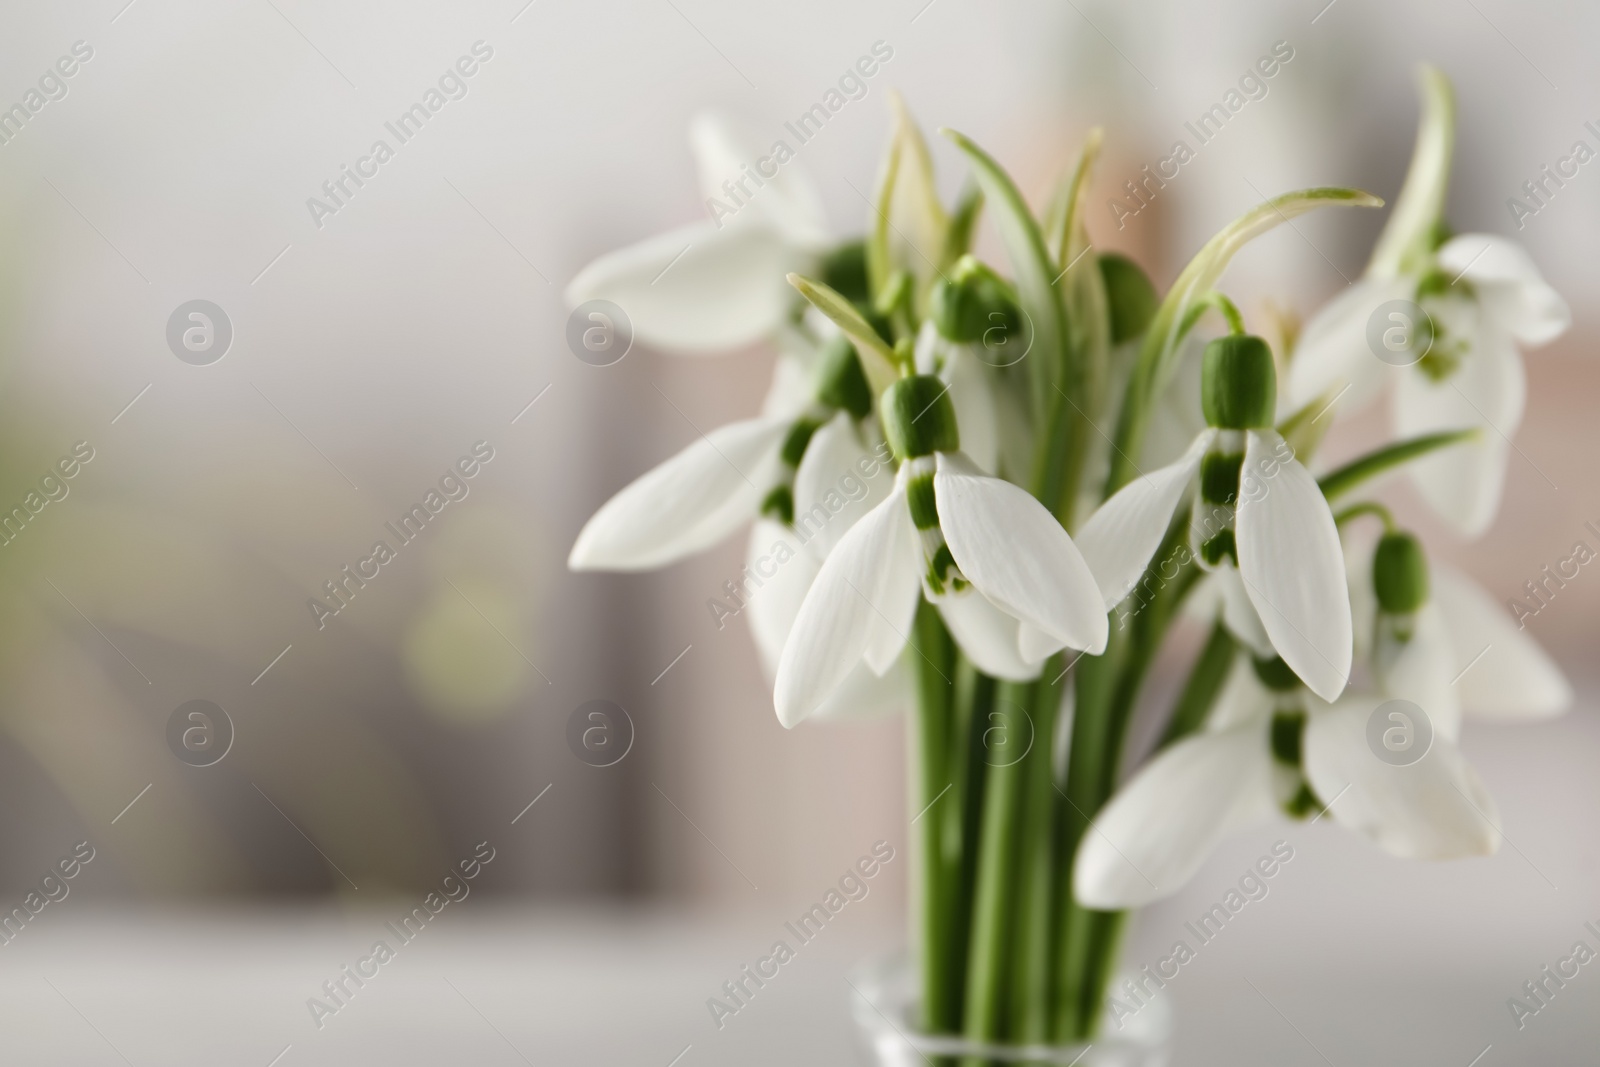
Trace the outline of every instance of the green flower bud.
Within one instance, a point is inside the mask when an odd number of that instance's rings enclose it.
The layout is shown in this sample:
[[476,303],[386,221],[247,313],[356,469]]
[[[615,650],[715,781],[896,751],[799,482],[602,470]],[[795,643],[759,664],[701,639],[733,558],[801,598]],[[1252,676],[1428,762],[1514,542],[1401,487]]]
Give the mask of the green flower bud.
[[821,280],[849,300],[858,304],[868,304],[871,300],[866,262],[865,241],[855,240],[841,245],[830,251],[823,259],[820,272]]
[[848,338],[841,335],[835,337],[824,347],[817,367],[815,393],[817,400],[830,408],[847,411],[856,419],[865,418],[872,410],[872,392],[855,348]]
[[955,412],[946,383],[932,375],[920,375],[901,379],[889,387],[882,396],[881,413],[886,437],[896,457],[902,461],[939,452],[953,452],[959,449],[959,436]]
[[1276,405],[1276,372],[1270,348],[1261,338],[1250,335],[1231,335],[1211,341],[1204,350],[1202,369],[1202,406],[1207,423],[1213,427],[1227,429],[1252,429],[1272,426]]
[[947,276],[936,280],[930,294],[929,315],[941,335],[956,342],[971,343],[981,340],[990,328],[999,327],[1007,337],[1022,329],[1023,315],[1010,284],[989,268],[968,254],[960,260]]
[[1152,284],[1140,267],[1127,257],[1113,252],[1098,256],[1099,266],[1103,277],[1110,317],[1112,344],[1119,344],[1142,335],[1158,309],[1159,298]]
[[1409,533],[1397,532],[1384,535],[1378,543],[1373,562],[1373,577],[1374,587],[1381,609],[1390,615],[1409,615],[1426,604],[1429,597],[1429,572],[1426,554],[1419,540]]

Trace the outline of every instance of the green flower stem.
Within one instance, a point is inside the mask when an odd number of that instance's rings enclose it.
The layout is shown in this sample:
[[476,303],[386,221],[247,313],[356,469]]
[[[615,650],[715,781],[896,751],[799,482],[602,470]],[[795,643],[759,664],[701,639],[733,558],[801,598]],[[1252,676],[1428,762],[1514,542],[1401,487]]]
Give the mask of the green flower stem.
[[1233,336],[1243,336],[1246,332],[1242,315],[1235,304],[1219,290],[1211,290],[1193,304],[1185,315],[1174,343],[1180,343],[1207,310],[1215,309],[1224,317]]
[[1386,532],[1393,532],[1396,528],[1395,520],[1387,507],[1375,501],[1363,501],[1343,509],[1334,515],[1335,524],[1340,527],[1347,522],[1364,515],[1370,515],[1380,518]]
[[1219,619],[1214,625],[1209,638],[1196,660],[1180,694],[1157,749],[1167,747],[1201,728],[1226,679],[1238,647],[1237,642]]
[[1012,1041],[1034,1045],[1049,1041],[1053,1000],[1053,934],[1057,895],[1054,884],[1057,873],[1056,857],[1054,741],[1063,693],[1062,672],[1053,662],[1034,688],[1033,741],[1026,758],[1025,800],[1020,831],[1021,851],[1017,891],[1017,918],[1012,956],[1009,1033]]
[[[1077,697],[1066,790],[1062,795],[1057,882],[1064,915],[1057,933],[1058,984],[1053,1036],[1058,1042],[1093,1038],[1107,984],[1114,972],[1120,914],[1082,908],[1072,896],[1072,866],[1079,843],[1092,820],[1114,792],[1123,743],[1141,687],[1178,605],[1198,577],[1198,570],[1186,548],[1188,521],[1186,508],[1175,519],[1132,596],[1142,598],[1114,622],[1105,655],[1085,658],[1077,669]],[[1169,579],[1162,576],[1177,559],[1177,570]]]
[[1052,1038],[1057,1041],[1070,1041],[1086,1036],[1092,1024],[1083,1011],[1087,996],[1084,985],[1089,968],[1088,912],[1077,904],[1072,892],[1072,868],[1077,848],[1098,807],[1105,771],[1103,755],[1111,728],[1111,707],[1118,675],[1129,650],[1130,631],[1113,625],[1104,654],[1080,659],[1074,672],[1075,700],[1066,782],[1057,805],[1058,861],[1060,868],[1057,883],[1060,918],[1056,933],[1056,984]]
[[1319,485],[1327,499],[1331,501],[1366,481],[1394,467],[1438,449],[1476,438],[1481,433],[1476,428],[1439,432],[1403,440],[1358,458],[1319,479]]
[[[1022,839],[1020,831],[1022,807],[1026,797],[1028,759],[1014,759],[998,745],[998,728],[1008,730],[1006,745],[1012,744],[1015,733],[1027,724],[1018,720],[1017,712],[1034,708],[1035,689],[1042,683],[1000,683],[996,698],[996,710],[1007,717],[990,730],[987,751],[990,763],[986,774],[967,973],[966,998],[962,1032],[970,1041],[993,1042],[1008,1039],[1006,1003],[1013,991],[1008,980],[1017,913],[1016,896]],[[1045,668],[1047,672],[1056,661],[1053,656]]]
[[957,1033],[965,1012],[966,981],[972,933],[973,902],[975,897],[984,799],[988,767],[985,757],[984,736],[991,726],[998,684],[996,679],[975,669],[965,658],[958,655],[957,691],[958,695],[957,736],[964,744],[955,757],[958,765],[957,796],[946,814],[957,822],[950,832],[959,843],[960,862],[957,867],[953,924],[949,932],[953,965],[948,995],[956,1006]]
[[957,880],[952,877],[943,821],[929,807],[950,800],[940,796],[951,784],[947,771],[951,765],[953,692],[951,679],[955,672],[955,646],[936,609],[923,600],[919,605],[914,625],[917,672],[917,718],[914,736],[912,807],[923,814],[918,820],[921,871],[914,887],[922,895],[914,911],[921,923],[922,1026],[930,1033],[955,1033],[960,1007],[949,994],[958,973],[950,939],[954,902],[951,892]]

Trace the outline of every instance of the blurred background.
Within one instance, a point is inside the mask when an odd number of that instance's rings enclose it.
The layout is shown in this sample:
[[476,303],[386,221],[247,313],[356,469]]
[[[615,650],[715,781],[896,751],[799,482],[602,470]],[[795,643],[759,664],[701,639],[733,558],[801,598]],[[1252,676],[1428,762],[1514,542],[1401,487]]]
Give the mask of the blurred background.
[[[570,575],[564,558],[582,521],[621,486],[707,429],[752,414],[768,386],[773,352],[673,358],[638,344],[619,364],[595,368],[568,350],[562,288],[596,255],[705,216],[685,129],[707,107],[727,112],[766,144],[879,40],[894,57],[791,163],[816,181],[838,236],[861,232],[896,87],[926,127],[953,126],[987,147],[1040,203],[1093,124],[1108,129],[1096,203],[1116,195],[1277,44],[1293,57],[1136,217],[1090,216],[1097,247],[1128,252],[1164,287],[1211,232],[1267,194],[1329,183],[1396,195],[1415,131],[1417,62],[1437,62],[1456,83],[1461,121],[1449,214],[1457,229],[1515,236],[1574,308],[1574,329],[1527,359],[1531,395],[1498,522],[1475,544],[1449,540],[1396,482],[1393,506],[1503,600],[1600,524],[1595,418],[1600,175],[1585,166],[1534,215],[1517,219],[1506,202],[1580,140],[1600,148],[1600,78],[1589,54],[1600,14],[1584,5],[1500,0],[980,4],[967,0],[742,5],[719,0],[466,0],[451,5],[301,0],[78,0],[0,7],[0,107],[23,103],[27,119],[0,117],[0,515],[24,508],[0,549],[0,905],[15,907],[81,841],[95,857],[0,955],[0,1015],[18,1063],[620,1062],[850,1062],[845,974],[860,958],[903,940],[905,862],[890,863],[832,940],[720,1031],[703,1003],[878,840],[907,853],[903,729],[898,719],[780,728],[743,619],[718,629],[706,604],[744,564],[743,538],[659,574]],[[1583,571],[1527,627],[1562,663],[1582,694],[1574,714],[1547,726],[1469,730],[1465,747],[1499,800],[1509,847],[1488,862],[1404,866],[1325,826],[1264,827],[1219,853],[1187,893],[1143,915],[1129,957],[1155,956],[1275,838],[1290,837],[1304,856],[1251,923],[1174,983],[1178,1063],[1589,1062],[1600,979],[1579,980],[1520,1031],[1503,1003],[1599,920],[1594,651],[1600,580]],[[1360,273],[1383,214],[1327,211],[1278,229],[1239,257],[1225,285],[1255,322],[1275,306],[1308,315]],[[321,1026],[306,1002],[485,841],[492,852],[464,906]],[[464,88],[329,214],[308,208],[412,104],[464,55],[478,61]],[[418,534],[328,618],[307,606],[360,560],[466,456],[477,470]],[[580,761],[567,741],[574,711],[597,699],[624,709],[625,756],[603,768]],[[188,361],[169,342],[169,321],[196,299],[219,308],[231,339]],[[226,746],[207,767],[182,761],[168,738],[177,708],[199,699]],[[933,138],[941,186],[953,197],[965,174],[953,151]]]

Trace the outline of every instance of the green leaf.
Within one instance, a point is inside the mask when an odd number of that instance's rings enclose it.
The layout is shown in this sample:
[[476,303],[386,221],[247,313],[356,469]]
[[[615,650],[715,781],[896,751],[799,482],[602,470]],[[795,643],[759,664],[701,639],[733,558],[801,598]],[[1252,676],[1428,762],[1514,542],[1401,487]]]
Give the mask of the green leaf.
[[873,238],[869,246],[869,267],[875,298],[897,268],[906,271],[916,279],[915,305],[920,312],[925,302],[927,290],[939,270],[937,262],[945,246],[949,222],[939,198],[928,145],[900,95],[891,91],[889,100],[893,125],[889,146],[879,176],[876,198]]
[[1056,269],[1034,217],[1012,179],[986,152],[965,136],[954,130],[940,129],[970,159],[976,179],[991,207],[992,216],[1012,268],[1021,305],[1033,328],[1033,344],[1028,357],[1034,361],[1032,395],[1036,425],[1044,426],[1055,387],[1066,360],[1066,327],[1064,310],[1055,286]]
[[890,248],[890,216],[902,154],[902,146],[898,137],[891,137],[879,170],[875,195],[873,228],[866,245],[867,274],[871,298],[875,301],[887,284],[892,268]]
[[1382,206],[1383,200],[1368,193],[1348,188],[1322,187],[1281,194],[1251,209],[1212,237],[1183,270],[1165,297],[1142,342],[1133,377],[1126,392],[1105,493],[1108,497],[1137,473],[1131,457],[1141,450],[1150,407],[1176,368],[1183,325],[1192,304],[1208,295],[1235,254],[1252,239],[1299,215],[1324,206]]
[[1101,148],[1103,133],[1096,127],[1087,136],[1077,164],[1064,190],[1060,235],[1057,242],[1059,271],[1056,283],[1065,311],[1067,330],[1067,374],[1062,385],[1072,408],[1066,447],[1070,450],[1055,509],[1070,530],[1075,527],[1073,511],[1079,492],[1078,476],[1083,468],[1094,424],[1104,400],[1110,360],[1110,314],[1105,282],[1084,221],[1091,174]]
[[973,183],[968,183],[964,188],[951,215],[939,261],[940,273],[947,272],[970,250],[976,225],[985,201],[980,187]]
[[1472,428],[1462,430],[1441,432],[1420,436],[1395,443],[1361,457],[1331,472],[1318,480],[1324,495],[1330,502],[1359,485],[1397,466],[1436,450],[1477,437],[1480,433],[1479,429]]
[[1367,271],[1370,276],[1382,279],[1421,272],[1432,249],[1433,237],[1444,210],[1454,144],[1455,104],[1453,90],[1447,77],[1435,67],[1425,65],[1420,69],[1421,111],[1415,146],[1408,173],[1394,208],[1373,251]]
[[850,301],[829,286],[791,272],[786,278],[809,302],[836,324],[855,346],[875,395],[881,392],[898,379],[893,351],[884,341]]

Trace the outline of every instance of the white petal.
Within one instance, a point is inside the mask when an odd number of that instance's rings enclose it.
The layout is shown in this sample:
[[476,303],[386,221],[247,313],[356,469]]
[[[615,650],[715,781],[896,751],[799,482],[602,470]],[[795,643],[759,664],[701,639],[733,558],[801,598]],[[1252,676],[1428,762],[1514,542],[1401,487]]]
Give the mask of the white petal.
[[1546,718],[1566,712],[1573,701],[1573,690],[1559,668],[1526,631],[1514,625],[1506,610],[1467,576],[1442,563],[1434,562],[1431,567],[1433,599],[1437,602],[1449,634],[1455,658],[1454,669],[1463,710],[1472,716],[1510,721]]
[[1079,532],[1077,544],[1103,595],[1107,611],[1123,600],[1137,583],[1165,535],[1185,491],[1191,485],[1213,434],[1204,431],[1177,462],[1139,477],[1123,487],[1096,510]]
[[1106,645],[1108,625],[1100,592],[1076,545],[1059,523],[1031,494],[1011,483],[984,475],[964,455],[939,453],[934,483],[940,525],[957,566],[974,587],[1006,612],[1072,647],[1098,654]]
[[1295,410],[1331,391],[1336,393],[1347,384],[1352,388],[1339,399],[1345,410],[1356,409],[1370,399],[1384,380],[1385,365],[1373,352],[1367,339],[1368,322],[1379,307],[1389,301],[1404,298],[1415,283],[1409,280],[1362,278],[1338,294],[1307,322],[1298,340],[1288,366],[1286,397],[1288,408]]
[[784,279],[787,272],[807,270],[811,256],[789,245],[774,227],[762,223],[717,225],[711,222],[699,222],[606,254],[584,267],[569,285],[564,296],[571,307],[598,298],[616,303],[629,318],[636,340],[677,353],[694,354],[735,348],[755,342],[779,327],[796,298]]
[[785,416],[794,419],[807,412],[815,403],[812,373],[807,362],[814,347],[809,340],[804,341],[805,353],[800,352],[800,342],[790,343],[789,339],[780,335],[780,354],[774,363],[772,380],[761,408],[761,414],[768,416]]
[[[795,477],[793,486],[796,534],[818,559],[825,557],[849,528],[889,494],[894,478],[893,471],[870,454],[852,417],[842,410],[812,435]],[[863,475],[868,469],[876,473],[870,478]]]
[[[708,112],[697,116],[690,124],[690,142],[697,161],[702,194],[708,203],[713,199],[737,210],[724,224],[735,225],[745,221],[747,216],[760,219],[776,227],[790,243],[816,248],[828,240],[826,218],[818,192],[803,169],[792,164],[779,166],[775,178],[757,174],[762,184],[758,186],[747,174],[757,169],[757,161],[765,155],[751,142],[737,134],[724,116]],[[748,180],[738,196],[746,202],[741,208],[722,185],[724,181],[737,184],[742,177]]]
[[1277,654],[1244,587],[1236,569],[1226,563],[1201,576],[1184,602],[1185,614],[1208,625],[1220,618],[1231,635],[1255,655],[1262,658],[1274,658]]
[[951,341],[939,334],[932,320],[927,318],[919,329],[914,347],[914,365],[919,373],[939,376],[950,385],[948,392],[956,413],[961,449],[985,473],[997,475],[1001,445],[996,391],[978,358],[973,353],[974,346]]
[[1205,729],[1215,731],[1226,730],[1241,725],[1265,721],[1274,710],[1274,696],[1259,679],[1247,653],[1237,653],[1206,721]]
[[1464,234],[1450,240],[1438,250],[1439,267],[1452,276],[1460,276],[1472,283],[1489,312],[1502,327],[1519,340],[1530,345],[1543,344],[1564,332],[1571,325],[1571,312],[1563,298],[1545,282],[1531,258],[1521,246],[1505,238],[1481,234]]
[[758,418],[721,426],[627,486],[594,514],[579,534],[567,562],[573,570],[641,570],[665,565],[718,543],[756,515],[761,501],[774,485],[780,463],[778,449],[789,425],[783,420]]
[[914,685],[907,659],[903,656],[881,677],[862,663],[852,670],[828,698],[811,715],[811,721],[833,721],[863,719],[899,714],[908,711],[913,705]]
[[[1276,431],[1252,430],[1247,433],[1244,481],[1237,513],[1236,534],[1241,579],[1276,651],[1313,692],[1327,700],[1335,699],[1347,683],[1351,665],[1353,636],[1342,549],[1330,509],[1314,477],[1294,458]],[[1251,493],[1251,477],[1265,492]]]
[[1376,539],[1362,531],[1354,533],[1348,526],[1343,534],[1347,589],[1352,610],[1354,659],[1359,660],[1366,658],[1372,649],[1378,608],[1372,573]]
[[904,513],[905,547],[889,559],[886,564],[888,572],[882,579],[884,591],[881,598],[873,600],[883,608],[876,613],[863,657],[866,665],[879,676],[885,674],[899,658],[909,639],[922,589],[921,569],[923,558],[903,495],[900,510]]
[[1222,619],[1229,632],[1259,658],[1270,659],[1279,655],[1246,588],[1239,571],[1225,563],[1214,571],[1212,577],[1220,596]]
[[1178,742],[1158,755],[1111,799],[1082,839],[1074,867],[1074,895],[1086,907],[1109,910],[1142,906],[1178,891],[1197,872],[1213,848],[1230,831],[1269,813],[1272,805],[1271,761],[1263,721],[1227,731],[1199,734]]
[[1001,382],[994,392],[998,424],[998,448],[1001,474],[1011,480],[1021,483],[1026,481],[1031,474],[1033,461],[1032,417],[1022,390]]
[[1044,631],[1025,622],[1020,622],[1018,629],[1018,645],[1023,661],[1037,667],[1043,660],[1065,648],[1065,643],[1053,637]]
[[1383,701],[1370,698],[1346,698],[1331,708],[1311,712],[1304,737],[1304,770],[1317,796],[1330,805],[1329,815],[1336,821],[1369,837],[1387,852],[1400,858],[1445,859],[1493,853],[1499,844],[1497,808],[1476,773],[1452,742],[1436,735],[1426,755],[1413,764],[1397,767],[1381,760],[1369,749],[1366,734],[1368,718]]
[[976,667],[987,674],[1013,681],[1029,681],[1039,676],[1041,664],[1024,660],[1020,651],[1019,622],[992,604],[980,592],[969,590],[964,592],[939,597],[936,602],[942,616],[953,637]]
[[1412,479],[1429,506],[1464,536],[1477,537],[1492,523],[1500,500],[1509,450],[1508,439],[1516,433],[1523,412],[1526,390],[1521,359],[1503,331],[1478,315],[1475,323],[1462,308],[1463,301],[1440,305],[1436,314],[1453,336],[1472,342],[1454,374],[1437,383],[1417,370],[1402,376],[1395,396],[1394,419],[1397,434],[1402,437],[1473,427],[1480,428],[1478,438],[1435,451],[1410,464]]
[[[1168,465],[1184,455],[1197,437],[1209,429],[1204,419],[1201,398],[1201,386],[1204,343],[1192,332],[1181,344],[1176,367],[1167,383],[1159,391],[1148,423],[1144,445],[1137,459],[1142,469],[1151,470]],[[1105,442],[1104,452],[1108,460],[1111,451],[1108,439],[1115,435],[1115,422],[1121,406],[1107,403],[1103,408],[1099,430],[1092,440],[1097,446]],[[1111,395],[1121,398],[1126,388],[1126,379],[1137,360],[1138,341],[1127,342],[1127,350],[1113,355],[1113,361],[1125,364],[1129,371],[1119,374],[1113,370],[1115,390]]]
[[819,708],[862,659],[886,615],[909,628],[909,614],[915,611],[916,586],[907,591],[896,577],[907,557],[915,559],[918,549],[903,487],[899,487],[882,503],[847,532],[825,562],[805,598],[779,662],[773,697],[780,722],[790,728]]
[[995,475],[998,471],[1000,452],[1000,434],[994,389],[989,374],[967,346],[959,346],[948,361],[944,376],[950,385],[950,397],[956,412],[961,449],[983,472]]
[[1458,692],[1451,684],[1454,677],[1454,653],[1436,602],[1428,602],[1414,615],[1409,641],[1396,641],[1389,623],[1380,624],[1373,662],[1374,675],[1382,694],[1387,698],[1408,700],[1423,710],[1441,737],[1454,743],[1459,736],[1461,708]]
[[805,596],[821,567],[821,560],[804,550],[791,530],[779,523],[759,518],[751,530],[747,555],[747,570],[763,582],[747,597],[747,619],[766,676],[770,679],[775,675],[778,661]]

